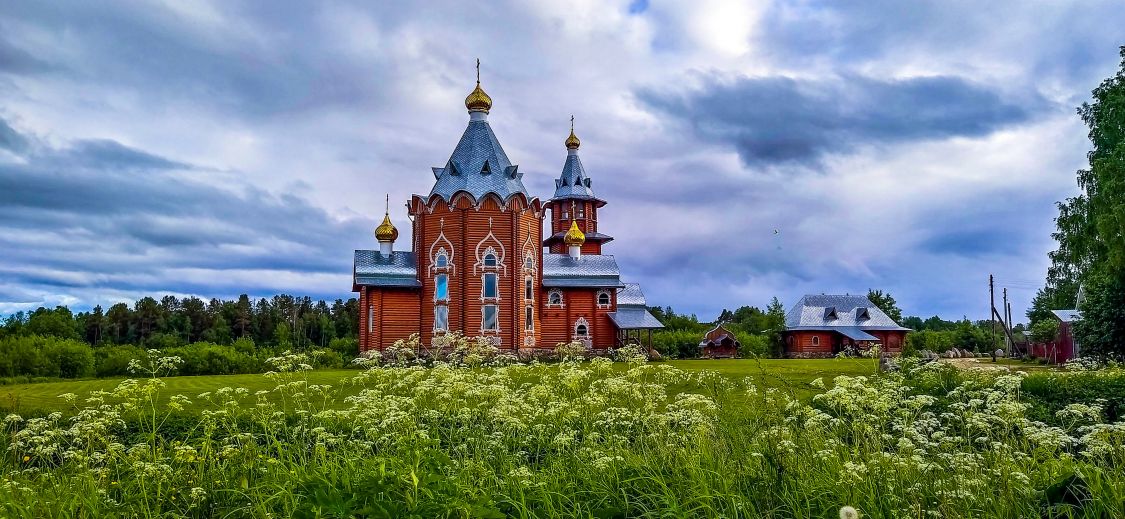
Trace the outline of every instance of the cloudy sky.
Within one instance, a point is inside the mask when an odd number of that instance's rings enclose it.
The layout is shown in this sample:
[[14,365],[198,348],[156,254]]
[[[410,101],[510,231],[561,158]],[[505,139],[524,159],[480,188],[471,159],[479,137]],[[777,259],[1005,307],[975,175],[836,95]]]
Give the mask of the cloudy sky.
[[564,161],[569,116],[574,113],[584,164],[606,206],[598,216],[627,279],[642,282],[650,302],[712,318],[721,308],[765,304],[776,294],[788,307],[803,293],[890,290],[908,315],[987,318],[987,274],[1008,288],[1019,317],[1045,274],[1056,200],[1075,194],[1074,171],[1084,165],[1088,142],[1075,110],[1101,80],[1117,71],[1125,14],[1119,2],[833,2],[633,1],[477,2],[44,2],[16,0],[0,4],[0,314],[58,303],[81,309],[158,293],[225,298],[286,292],[332,299],[349,296],[352,249],[377,247],[371,234],[388,192],[399,229],[409,229],[403,205],[411,193],[429,193],[432,167],[444,164],[468,120],[462,101],[473,85],[474,58],[482,59],[482,84],[495,101],[489,121],[533,194],[547,199]]

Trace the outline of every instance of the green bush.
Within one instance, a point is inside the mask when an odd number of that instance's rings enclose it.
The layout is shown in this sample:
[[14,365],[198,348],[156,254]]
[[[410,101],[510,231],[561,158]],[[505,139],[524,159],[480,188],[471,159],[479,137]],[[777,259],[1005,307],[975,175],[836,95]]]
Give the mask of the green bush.
[[696,358],[700,356],[701,351],[699,347],[699,343],[704,333],[685,330],[662,330],[653,333],[653,347],[666,358]]
[[1029,375],[1022,381],[1023,394],[1031,400],[1033,418],[1049,423],[1056,423],[1055,414],[1069,404],[1095,404],[1102,399],[1107,422],[1115,422],[1125,416],[1125,369],[1107,369],[1095,371],[1065,372],[1040,372]]
[[343,355],[339,352],[331,349],[319,349],[312,352],[313,368],[337,369],[345,366],[352,358],[345,359]]
[[165,355],[180,357],[183,361],[179,368],[178,373],[182,375],[214,375],[256,373],[263,371],[265,366],[260,359],[238,351],[236,347],[203,342],[198,342],[179,348],[173,348],[163,351]]
[[1058,337],[1059,322],[1053,318],[1044,319],[1032,324],[1030,334],[1031,340],[1036,343],[1047,343],[1052,342]]
[[359,347],[357,338],[347,337],[349,338],[334,338],[329,343],[329,349],[338,353],[345,359],[353,359],[359,356]]
[[760,335],[756,335],[743,332],[734,332],[736,338],[739,342],[741,347],[737,355],[742,358],[753,357],[769,357],[771,353],[771,344],[768,338]]
[[131,361],[143,359],[147,357],[145,350],[139,347],[131,345],[114,345],[96,348],[94,352],[95,362],[95,376],[100,377],[131,376],[128,367]]
[[914,353],[926,350],[937,353],[941,353],[948,350],[954,346],[954,332],[924,330],[909,333],[906,337],[904,351],[914,352]]
[[90,377],[94,375],[94,357],[92,349],[88,344],[73,340],[60,340],[56,341],[49,341],[45,346],[46,353],[52,364],[57,365],[58,372],[52,375],[64,378],[77,378]]
[[66,378],[75,378],[88,377],[94,375],[94,360],[91,347],[84,343],[69,339],[29,335],[30,336],[7,337],[0,341],[0,377],[24,376]]

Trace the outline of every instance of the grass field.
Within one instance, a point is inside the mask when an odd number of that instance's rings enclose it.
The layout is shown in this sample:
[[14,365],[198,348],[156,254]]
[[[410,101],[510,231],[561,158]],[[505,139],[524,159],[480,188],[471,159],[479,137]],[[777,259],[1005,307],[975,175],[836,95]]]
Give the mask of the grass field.
[[[853,376],[871,374],[876,366],[871,359],[727,359],[723,360],[673,360],[665,363],[690,372],[709,370],[734,379],[751,376],[760,389],[775,388],[803,398],[812,394],[811,381],[822,377],[827,384],[837,375]],[[114,378],[37,383],[0,386],[0,409],[6,412],[31,413],[42,411],[64,410],[71,407],[59,398],[60,394],[72,393],[78,395],[80,399],[92,391],[111,390],[124,379]],[[173,395],[182,394],[194,400],[196,395],[225,387],[242,387],[254,392],[274,388],[274,382],[260,374],[240,375],[188,376],[163,378],[167,386],[162,392],[165,400]],[[338,386],[340,404],[344,397],[357,393],[359,389],[348,382],[360,372],[354,369],[312,371],[307,373],[308,383]],[[625,369],[624,365],[617,365],[614,369]]]

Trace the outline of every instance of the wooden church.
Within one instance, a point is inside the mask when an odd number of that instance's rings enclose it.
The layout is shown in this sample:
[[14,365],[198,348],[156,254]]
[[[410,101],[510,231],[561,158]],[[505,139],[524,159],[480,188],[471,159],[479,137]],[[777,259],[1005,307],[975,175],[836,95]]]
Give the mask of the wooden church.
[[602,247],[613,238],[599,231],[598,212],[607,203],[594,195],[592,179],[588,176],[577,153],[581,144],[572,127],[565,144],[567,154],[552,197],[544,202],[528,193],[522,181],[524,173],[509,160],[487,120],[493,102],[481,87],[478,76],[477,86],[464,101],[469,114],[468,125],[445,165],[432,168],[435,180],[429,195],[413,195],[407,205],[412,222],[410,251],[392,250],[399,233],[387,214],[375,232],[380,250],[355,250],[353,269],[353,291],[360,293],[360,351],[380,350],[414,333],[420,334],[423,345],[439,344],[441,336],[453,331],[489,338],[496,347],[515,352],[553,347],[560,342],[580,341],[590,349],[605,349],[639,341],[645,331],[663,327],[647,310],[643,295],[638,285],[622,283],[615,257],[603,253]]

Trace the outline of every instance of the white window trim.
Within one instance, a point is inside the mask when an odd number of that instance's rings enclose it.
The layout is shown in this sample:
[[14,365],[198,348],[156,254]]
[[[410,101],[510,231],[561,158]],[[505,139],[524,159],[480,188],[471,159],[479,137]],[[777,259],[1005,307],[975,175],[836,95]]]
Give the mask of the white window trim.
[[[501,299],[501,291],[500,276],[498,272],[484,272],[481,276],[482,286],[481,284],[480,301],[492,303],[499,302]],[[489,275],[495,276],[496,295],[491,297],[486,295],[486,287],[487,283],[486,280]]]
[[[433,332],[441,332],[443,333],[448,331],[448,305],[444,304],[438,304],[434,306],[434,323]],[[445,308],[446,316],[445,314],[446,327],[438,327],[438,320],[437,316],[438,308]]]
[[[579,317],[575,322],[572,329],[574,339],[581,339],[590,340],[592,336],[589,323],[584,317]],[[584,335],[581,335],[577,332],[580,326],[585,328],[586,332]]]
[[[613,303],[612,295],[609,290],[602,289],[596,293],[595,298],[596,307],[600,309],[607,309],[612,307],[612,301]],[[603,304],[600,302],[603,295],[607,296],[607,303]]]
[[820,344],[820,338],[818,335],[814,335],[811,340],[812,346],[819,346]]
[[[565,308],[565,297],[562,290],[557,289],[553,289],[548,292],[547,305],[548,308]],[[553,294],[558,294],[560,303],[551,303],[552,297]]]
[[374,303],[369,303],[368,307],[367,328],[367,333],[374,333],[375,331],[374,323],[375,319],[375,307]]
[[[491,304],[481,305],[481,312],[482,316],[481,318],[480,329],[481,333],[495,334],[501,332],[500,323],[500,305],[489,303]],[[496,327],[495,329],[486,328],[486,317],[485,308],[489,306],[495,307]]]
[[526,305],[525,308],[525,331],[534,331],[534,311],[532,305]]

